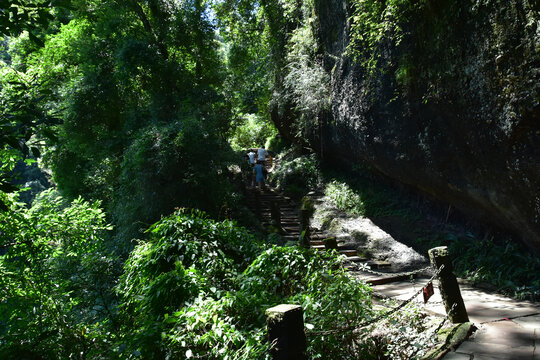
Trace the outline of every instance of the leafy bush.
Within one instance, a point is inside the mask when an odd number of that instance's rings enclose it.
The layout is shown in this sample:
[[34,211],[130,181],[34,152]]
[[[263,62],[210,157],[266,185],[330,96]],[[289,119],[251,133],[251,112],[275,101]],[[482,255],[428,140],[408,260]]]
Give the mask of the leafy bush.
[[393,37],[398,45],[403,37],[402,23],[405,17],[406,11],[412,6],[408,0],[391,0],[383,3],[375,0],[354,0],[352,3],[354,11],[352,18],[351,33],[351,41],[347,51],[369,71],[374,71],[382,54],[380,47],[387,36]]
[[269,179],[272,182],[279,188],[283,190],[286,194],[295,198],[300,198],[310,190],[317,188],[321,182],[320,165],[315,154],[296,157],[290,160],[283,160],[279,167],[274,173],[270,174]]
[[535,301],[540,298],[540,280],[537,275],[540,271],[540,258],[535,256],[518,244],[507,239],[495,242],[493,238],[477,239],[471,232],[459,237],[451,232],[438,240],[449,247],[449,251],[453,254],[455,271],[458,275],[478,283],[490,283],[497,287],[498,291],[520,298]]
[[327,184],[325,190],[325,194],[335,205],[339,209],[347,212],[354,215],[365,215],[365,206],[360,196],[356,193],[345,183],[333,180]]
[[180,320],[171,321],[169,316],[176,313],[193,302],[200,294],[224,294],[234,287],[236,277],[255,257],[261,247],[254,237],[230,221],[218,222],[209,219],[207,215],[197,210],[180,210],[149,228],[150,240],[137,246],[126,263],[125,272],[121,278],[118,290],[124,300],[123,307],[128,319],[124,337],[127,354],[141,354],[147,358],[155,357],[167,351],[161,342],[161,334],[172,326],[175,321],[185,320],[181,312],[177,314]]
[[100,208],[99,202],[89,203],[79,198],[69,204],[51,189],[40,195],[30,210],[12,200],[10,212],[0,212],[0,242],[8,250],[0,258],[0,319],[0,357],[8,359],[23,358],[68,358],[76,354],[87,354],[97,349],[103,352],[111,338],[103,333],[98,341],[91,343],[89,334],[95,326],[106,318],[114,322],[114,315],[111,311],[115,298],[110,289],[115,276],[114,267],[115,259],[103,249],[103,240],[105,232],[110,229],[105,221],[105,215]]
[[[177,357],[184,358],[203,356],[213,359],[264,359],[269,357],[268,345],[265,339],[265,309],[280,303],[295,303],[304,306],[306,321],[318,329],[348,325],[372,316],[369,288],[360,282],[352,281],[342,268],[340,259],[336,253],[321,253],[299,248],[273,247],[256,256],[263,248],[252,236],[229,221],[215,222],[199,211],[180,210],[149,228],[150,241],[137,246],[128,260],[118,288],[123,300],[123,308],[126,318],[121,345],[123,357]],[[339,357],[343,352],[344,342],[348,336],[336,335],[325,339],[310,338],[309,353],[317,357],[330,353]],[[349,338],[348,346],[354,344]]]
[[[370,334],[364,346],[369,354],[368,359],[386,359],[399,360],[422,359],[423,355],[436,345],[438,341],[436,332],[435,331],[441,323],[441,318],[429,318],[422,310],[421,306],[412,303],[407,305],[400,311],[378,322],[370,327]],[[390,301],[387,305],[393,307],[399,305],[394,301]]]
[[216,294],[203,294],[192,303],[166,318],[165,322],[171,323],[172,327],[166,338],[168,349],[168,354],[182,358],[205,356],[211,359],[220,359],[224,360],[231,359],[245,360],[258,359],[271,359],[263,320],[256,323],[247,323],[245,318],[241,315],[250,309],[239,310],[243,304],[239,299],[238,294],[232,295],[228,293],[217,299],[209,297]]
[[290,145],[290,143],[285,139],[278,134],[280,133],[276,133],[267,139],[267,140],[265,145],[266,149],[278,153],[280,153],[287,149]]
[[[371,308],[370,290],[365,284],[352,280],[342,267],[341,260],[336,253],[323,253],[299,248],[273,247],[259,256],[240,278],[241,293],[252,294],[249,302],[244,305],[249,306],[254,322],[262,318],[264,308],[275,304],[284,303],[298,304],[303,306],[305,321],[316,330],[326,330],[330,328],[341,328],[360,323],[374,314]],[[311,358],[340,358],[354,347],[353,340],[348,332],[334,335],[308,337],[308,353]]]
[[[11,202],[14,213],[10,216],[2,216],[0,231],[3,243],[14,242],[0,259],[0,280],[2,301],[0,311],[3,320],[0,324],[0,355],[8,359],[36,357],[49,358],[72,358],[78,355],[90,359],[117,358],[193,358],[204,356],[210,359],[270,359],[265,327],[265,309],[283,303],[302,304],[307,325],[314,332],[308,332],[308,354],[313,359],[341,359],[372,358],[377,349],[367,331],[347,332],[319,335],[316,331],[354,326],[378,315],[371,307],[370,289],[364,283],[352,280],[342,266],[342,260],[336,252],[321,252],[295,247],[274,247],[267,249],[244,229],[229,221],[216,222],[200,211],[182,209],[156,223],[148,230],[149,240],[138,245],[126,263],[116,289],[120,297],[115,299],[110,287],[116,280],[112,258],[103,251],[103,232],[108,229],[98,203],[90,204],[80,200],[69,203],[50,190],[37,199],[33,209],[26,210]],[[393,353],[404,350],[395,346]]]
[[234,150],[245,150],[251,148],[255,148],[265,144],[268,139],[274,137],[277,133],[275,126],[270,121],[266,120],[255,114],[242,114],[236,124],[234,124],[232,134],[229,138],[231,145]]
[[194,117],[187,116],[167,126],[162,125],[158,126],[152,125],[140,130],[125,153],[124,159],[120,166],[121,170],[116,179],[117,189],[114,198],[112,215],[119,227],[118,244],[128,244],[131,239],[140,237],[140,228],[145,229],[158,220],[162,214],[169,214],[177,207],[196,207],[217,215],[221,206],[227,202],[233,192],[227,177],[227,164],[230,149],[216,137],[207,137],[209,129]]
[[[314,22],[314,18],[305,19],[304,26],[298,28],[292,32],[288,45],[287,66],[287,74],[284,79],[284,83],[286,91],[286,97],[290,98],[299,116],[294,125],[296,132],[296,136],[300,139],[309,134],[317,128],[319,115],[323,110],[327,110],[330,106],[331,95],[330,86],[330,76],[324,69],[322,65],[322,60],[316,54],[318,46],[314,32],[313,26]],[[304,12],[309,12],[309,8],[314,5],[303,4]]]

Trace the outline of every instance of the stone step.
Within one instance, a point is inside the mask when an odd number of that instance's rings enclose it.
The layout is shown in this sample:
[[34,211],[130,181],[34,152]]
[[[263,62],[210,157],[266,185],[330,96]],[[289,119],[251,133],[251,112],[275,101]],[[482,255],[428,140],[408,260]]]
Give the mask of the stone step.
[[371,286],[382,285],[390,283],[403,281],[405,280],[409,280],[411,277],[411,275],[403,275],[391,276],[389,273],[389,276],[385,276],[373,277],[369,279],[366,279],[366,283],[370,285]]
[[387,268],[391,267],[391,263],[386,261],[378,260],[371,260],[366,263],[366,264],[372,268],[375,269]]
[[357,256],[357,251],[353,249],[338,249],[339,253],[340,253],[347,256],[348,257]]
[[346,260],[350,262],[366,262],[367,260],[366,258],[358,256],[348,256]]
[[299,232],[299,228],[298,226],[294,227],[296,226],[283,226],[283,225],[282,223],[282,227],[285,231],[292,232]]
[[[310,241],[310,245],[314,246],[319,245],[324,245],[324,239],[329,238],[322,235],[312,235]],[[338,241],[338,248],[340,244],[343,244],[343,242]]]
[[[287,218],[298,219],[299,217],[297,213],[293,212],[286,212],[280,211],[280,218]],[[269,215],[273,213],[272,212],[270,208],[266,208],[260,207],[261,213]],[[257,208],[255,207],[251,208],[250,209],[250,210],[254,210]]]
[[[324,244],[323,245],[321,240],[321,244],[314,244],[314,242],[312,239],[310,242],[310,246],[315,249],[320,250],[326,250],[326,248]],[[356,254],[356,250],[346,249],[341,249],[338,243],[338,250],[339,252],[352,251]]]

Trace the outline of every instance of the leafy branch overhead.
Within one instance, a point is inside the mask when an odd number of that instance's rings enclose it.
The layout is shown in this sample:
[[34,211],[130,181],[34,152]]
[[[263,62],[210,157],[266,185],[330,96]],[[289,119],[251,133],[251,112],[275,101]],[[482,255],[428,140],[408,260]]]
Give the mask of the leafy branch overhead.
[[4,0],[0,2],[0,33],[7,36],[15,36],[24,31],[28,32],[31,39],[42,46],[43,42],[37,35],[38,30],[46,27],[54,18],[51,13],[51,9],[58,7],[70,8],[71,4],[71,0]]

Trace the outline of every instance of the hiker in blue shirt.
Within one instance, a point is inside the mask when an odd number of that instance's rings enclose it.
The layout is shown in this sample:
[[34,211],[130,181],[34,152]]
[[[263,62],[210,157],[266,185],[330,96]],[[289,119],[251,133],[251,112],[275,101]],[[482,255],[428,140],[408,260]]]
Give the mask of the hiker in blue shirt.
[[255,174],[257,186],[262,190],[264,190],[265,184],[264,165],[264,161],[257,161],[253,169],[254,174]]

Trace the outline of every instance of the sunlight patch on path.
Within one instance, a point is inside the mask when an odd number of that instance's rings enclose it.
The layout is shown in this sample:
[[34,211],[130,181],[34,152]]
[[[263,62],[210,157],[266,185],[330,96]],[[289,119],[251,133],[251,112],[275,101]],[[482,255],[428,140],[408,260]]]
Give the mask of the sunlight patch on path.
[[368,218],[360,216],[351,216],[342,211],[335,208],[328,197],[322,197],[315,202],[315,211],[312,222],[312,226],[330,234],[340,241],[344,242],[346,246],[357,249],[359,255],[363,254],[372,259],[389,261],[392,265],[391,272],[397,272],[405,269],[425,266],[428,262],[427,258],[423,256],[410,247],[398,241],[375,224]]

